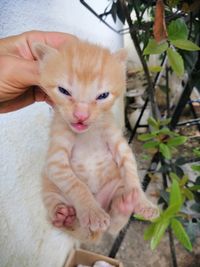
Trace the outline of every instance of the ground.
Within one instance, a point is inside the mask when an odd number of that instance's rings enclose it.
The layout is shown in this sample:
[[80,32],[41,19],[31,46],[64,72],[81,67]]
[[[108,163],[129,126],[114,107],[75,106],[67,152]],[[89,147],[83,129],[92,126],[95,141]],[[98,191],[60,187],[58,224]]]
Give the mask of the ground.
[[[159,246],[155,251],[151,251],[149,242],[143,240],[143,233],[146,226],[140,222],[133,222],[129,228],[125,238],[116,256],[116,258],[123,262],[124,266],[125,267],[172,267],[170,254],[168,237],[167,234],[161,242]],[[180,245],[176,244],[176,249],[178,264],[179,267],[200,267],[200,240],[195,244],[193,253],[190,253],[183,249]],[[87,245],[81,246],[85,249],[99,253],[104,255],[108,255],[110,250],[113,243],[113,239],[109,236],[106,236],[99,245]]]

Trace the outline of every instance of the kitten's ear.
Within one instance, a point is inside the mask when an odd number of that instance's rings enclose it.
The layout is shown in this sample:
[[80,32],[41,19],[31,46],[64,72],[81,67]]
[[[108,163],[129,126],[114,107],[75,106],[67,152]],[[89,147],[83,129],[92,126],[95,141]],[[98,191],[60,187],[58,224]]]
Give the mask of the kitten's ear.
[[39,61],[43,61],[44,58],[50,55],[57,54],[58,52],[57,50],[43,43],[38,42],[34,42],[33,44],[32,42],[31,49],[33,54],[35,58]]
[[119,50],[113,54],[114,56],[120,63],[125,64],[127,60],[128,55],[127,54],[127,50],[123,48]]

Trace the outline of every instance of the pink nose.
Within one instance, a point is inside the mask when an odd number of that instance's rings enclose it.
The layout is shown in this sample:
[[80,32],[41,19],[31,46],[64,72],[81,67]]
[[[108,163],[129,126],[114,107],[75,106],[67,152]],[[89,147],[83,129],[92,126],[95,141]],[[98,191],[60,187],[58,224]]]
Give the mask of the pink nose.
[[85,112],[79,111],[74,111],[73,115],[74,115],[75,118],[82,122],[87,120],[89,116],[89,114]]

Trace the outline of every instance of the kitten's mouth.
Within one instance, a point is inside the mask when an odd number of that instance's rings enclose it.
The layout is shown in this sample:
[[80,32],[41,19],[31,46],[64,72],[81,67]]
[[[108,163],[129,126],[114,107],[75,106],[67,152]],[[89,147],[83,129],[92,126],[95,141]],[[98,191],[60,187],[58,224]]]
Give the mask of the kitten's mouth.
[[78,123],[71,123],[72,128],[74,128],[77,132],[81,132],[87,130],[88,129],[88,125],[85,125],[85,124],[81,122],[76,122]]

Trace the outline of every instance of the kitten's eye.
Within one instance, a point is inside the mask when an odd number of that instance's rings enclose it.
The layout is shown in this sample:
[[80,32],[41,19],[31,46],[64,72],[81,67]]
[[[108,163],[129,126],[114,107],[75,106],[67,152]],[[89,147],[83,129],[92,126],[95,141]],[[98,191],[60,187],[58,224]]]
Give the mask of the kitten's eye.
[[62,87],[59,86],[58,89],[61,93],[67,95],[71,96],[71,95],[67,90]]
[[101,94],[95,99],[97,100],[101,100],[107,98],[109,96],[109,92],[106,92]]

